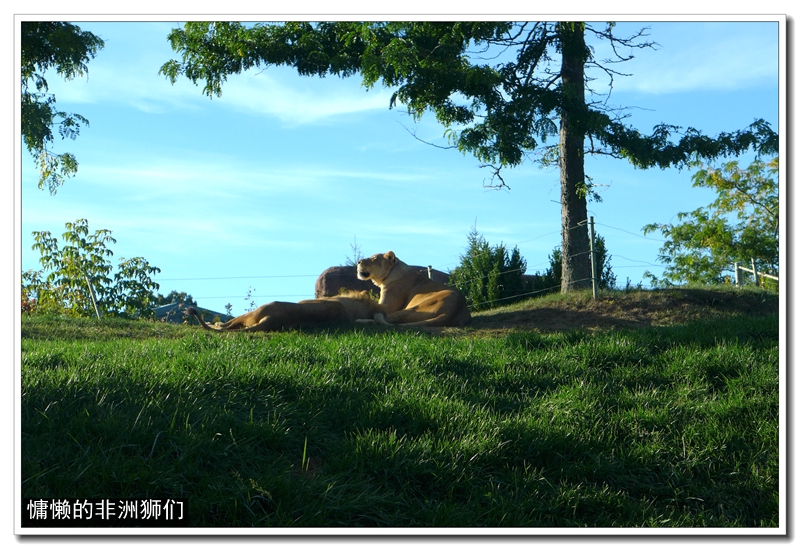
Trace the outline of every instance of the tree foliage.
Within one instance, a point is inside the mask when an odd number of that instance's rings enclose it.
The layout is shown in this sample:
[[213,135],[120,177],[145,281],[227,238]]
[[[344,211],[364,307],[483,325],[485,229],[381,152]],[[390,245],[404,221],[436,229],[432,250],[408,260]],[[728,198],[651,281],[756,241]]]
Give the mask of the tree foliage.
[[[611,264],[611,257],[608,253],[604,238],[597,233],[595,234],[594,249],[596,256],[596,264],[599,289],[615,289],[617,277],[613,272]],[[562,255],[560,247],[556,247],[548,257],[549,265],[544,273],[536,273],[536,280],[533,286],[533,290],[537,291],[541,290],[543,291],[552,290],[561,286],[562,263]]]
[[361,246],[357,242],[355,235],[354,236],[354,240],[350,247],[351,247],[352,255],[346,257],[345,266],[353,267],[357,266],[359,261],[364,258],[361,250]]
[[77,173],[78,163],[71,153],[55,154],[51,149],[54,139],[53,127],[57,126],[60,137],[75,139],[79,134],[81,125],[89,125],[88,119],[78,114],[64,112],[57,109],[55,95],[49,92],[45,76],[48,71],[55,70],[56,74],[66,80],[85,75],[88,71],[87,64],[104,45],[103,41],[91,33],[83,31],[77,26],[66,22],[21,22],[21,130],[24,144],[36,161],[39,171],[39,189],[47,186],[51,194],[55,194],[65,178]]
[[749,265],[754,258],[760,268],[777,275],[779,271],[779,221],[777,176],[780,163],[776,157],[767,162],[756,158],[746,169],[741,169],[736,161],[728,162],[717,168],[698,162],[694,165],[700,168],[693,177],[693,186],[714,189],[718,195],[717,199],[706,207],[677,214],[679,224],[649,224],[643,228],[644,234],[659,231],[667,240],[659,251],[658,260],[667,264],[662,279],[649,275],[653,283],[718,283],[730,280],[726,273],[732,271],[734,261]]
[[[533,151],[559,132],[558,118],[566,103],[574,99],[574,92],[564,93],[561,70],[553,54],[573,46],[584,64],[602,68],[610,77],[622,74],[602,65],[585,42],[567,43],[567,35],[590,33],[613,44],[618,57],[611,62],[630,60],[634,55],[618,52],[649,47],[653,44],[643,40],[643,31],[627,38],[616,36],[613,23],[596,26],[582,23],[521,22],[295,22],[246,25],[233,22],[189,22],[181,29],[173,29],[168,38],[174,51],[182,54],[182,61],[170,60],[159,69],[173,84],[182,74],[196,84],[204,81],[203,93],[210,97],[222,95],[222,85],[230,75],[271,65],[289,65],[305,76],[349,76],[360,74],[367,89],[378,83],[396,89],[391,99],[391,108],[401,102],[416,119],[431,109],[457,148],[495,166],[518,166]],[[600,101],[578,105],[582,113],[576,123],[591,138],[589,152],[626,158],[639,167],[667,167],[686,164],[694,153],[705,159],[737,154],[752,147],[768,151],[777,150],[777,136],[762,119],[746,129],[708,138],[695,129],[661,124],[649,136],[627,126]],[[516,58],[491,64],[485,61],[506,59],[515,54]],[[675,133],[681,137],[677,142],[669,141]]]
[[465,254],[461,256],[459,265],[451,272],[450,283],[463,292],[471,309],[480,310],[511,303],[521,294],[525,293],[526,284],[523,278],[527,265],[516,246],[510,252],[502,243],[496,246],[490,246],[487,240],[473,227],[468,235],[468,246]]
[[[510,252],[503,243],[493,247],[473,226],[468,236],[468,244],[465,254],[460,257],[460,264],[451,273],[450,282],[464,293],[472,310],[483,310],[493,307],[505,305],[534,296],[539,296],[556,291],[561,288],[562,256],[560,247],[556,247],[548,257],[549,265],[545,271],[526,278],[527,264],[516,246]],[[596,233],[594,247],[597,259],[598,285],[600,289],[613,289],[616,285],[616,277],[613,273],[604,238]]]
[[178,290],[172,290],[165,296],[159,293],[153,299],[153,303],[155,307],[177,303],[184,303],[189,306],[193,306],[197,307],[197,303],[191,295],[186,292],[176,291]]
[[142,258],[120,259],[117,272],[112,276],[113,267],[110,259],[113,253],[109,246],[116,242],[109,230],[98,230],[90,234],[87,220],[80,219],[72,223],[65,223],[66,231],[62,236],[65,245],[60,246],[58,239],[48,231],[33,231],[35,242],[33,249],[39,251],[42,270],[23,272],[23,303],[27,303],[32,312],[31,302],[35,302],[35,309],[39,312],[62,314],[73,316],[92,316],[96,314],[95,303],[100,313],[131,318],[151,316],[154,303],[153,291],[160,287],[150,278],[161,271]]
[[[295,22],[246,25],[233,22],[190,22],[168,34],[172,47],[182,58],[166,62],[159,70],[173,83],[182,75],[196,84],[203,81],[203,94],[220,96],[227,77],[254,68],[281,65],[293,66],[301,75],[345,77],[360,74],[367,89],[379,83],[394,90],[389,107],[403,104],[416,120],[429,110],[443,126],[452,147],[474,156],[492,171],[492,186],[505,186],[501,171],[535,157],[545,164],[557,162],[561,169],[562,237],[562,292],[589,278],[589,239],[585,223],[587,198],[592,196],[591,180],[583,173],[586,154],[601,154],[627,160],[639,168],[685,166],[695,157],[708,161],[754,149],[759,154],[777,154],[778,138],[767,122],[759,119],[745,129],[709,137],[694,129],[660,124],[648,135],[626,124],[623,115],[608,106],[607,97],[589,88],[585,67],[596,67],[609,77],[609,86],[620,73],[612,67],[633,57],[633,51],[651,46],[642,31],[631,36],[617,36],[614,23],[592,24],[581,22]],[[592,36],[611,44],[612,59],[599,61],[585,36]],[[558,135],[557,142],[547,141]]]

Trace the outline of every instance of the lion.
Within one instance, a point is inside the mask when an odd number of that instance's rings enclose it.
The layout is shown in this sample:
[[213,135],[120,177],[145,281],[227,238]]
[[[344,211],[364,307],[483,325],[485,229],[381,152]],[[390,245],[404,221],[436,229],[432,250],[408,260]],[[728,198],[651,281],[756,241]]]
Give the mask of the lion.
[[349,292],[336,296],[300,301],[296,303],[275,301],[262,305],[256,309],[223,323],[212,326],[206,323],[196,309],[192,307],[186,308],[186,314],[196,317],[203,328],[214,331],[264,332],[295,328],[314,327],[336,324],[352,323],[359,319],[370,319],[381,310],[380,305],[365,291]]
[[362,280],[370,280],[380,288],[380,310],[373,315],[374,321],[380,324],[420,326],[463,326],[472,321],[465,298],[459,290],[434,281],[397,258],[393,251],[382,254],[376,254],[357,262],[357,277]]

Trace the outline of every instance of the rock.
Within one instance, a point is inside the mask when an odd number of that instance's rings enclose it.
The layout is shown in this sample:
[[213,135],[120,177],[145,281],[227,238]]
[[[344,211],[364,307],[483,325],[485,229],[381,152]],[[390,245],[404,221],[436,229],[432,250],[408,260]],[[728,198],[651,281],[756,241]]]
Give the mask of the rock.
[[[315,284],[315,298],[334,296],[338,295],[342,290],[350,290],[359,291],[364,290],[371,291],[378,295],[380,291],[378,287],[370,281],[364,281],[357,279],[356,266],[335,266],[327,269],[319,276]],[[449,274],[433,269],[431,269],[431,276],[433,280],[446,284],[449,280]],[[414,267],[427,274],[427,267],[413,266]]]
[[378,294],[380,290],[370,281],[364,281],[357,279],[356,266],[335,266],[327,269],[319,276],[315,284],[315,298],[335,296],[339,294],[341,289],[360,291],[363,290],[372,291]]

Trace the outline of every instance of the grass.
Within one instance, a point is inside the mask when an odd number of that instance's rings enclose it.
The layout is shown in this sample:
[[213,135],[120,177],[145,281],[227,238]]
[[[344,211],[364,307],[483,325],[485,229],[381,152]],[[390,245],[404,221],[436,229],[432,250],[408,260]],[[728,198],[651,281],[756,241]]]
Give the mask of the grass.
[[134,322],[28,318],[22,324],[22,498],[187,498],[193,527],[460,527],[778,527],[778,316],[733,313],[704,320],[635,329],[540,331],[518,327],[489,333],[469,328],[436,334],[373,327],[272,334],[210,334],[193,327]]

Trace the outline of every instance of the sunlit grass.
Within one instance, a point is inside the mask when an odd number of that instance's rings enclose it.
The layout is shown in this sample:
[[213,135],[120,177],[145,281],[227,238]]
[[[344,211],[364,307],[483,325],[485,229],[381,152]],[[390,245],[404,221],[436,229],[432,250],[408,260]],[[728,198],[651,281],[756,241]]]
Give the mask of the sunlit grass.
[[546,334],[521,329],[474,338],[469,331],[442,335],[378,329],[269,334],[209,334],[196,328],[118,321],[100,325],[91,321],[24,319],[22,347],[22,496],[42,498],[188,498],[193,526],[315,526],[740,527],[778,526],[778,321],[775,315],[701,321],[677,326],[592,333],[574,331]]

